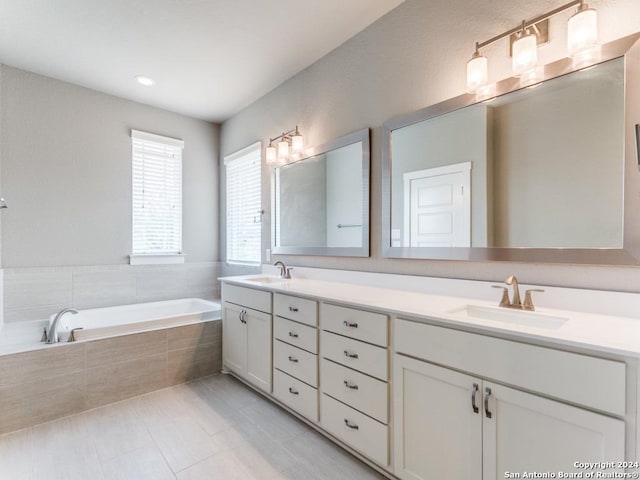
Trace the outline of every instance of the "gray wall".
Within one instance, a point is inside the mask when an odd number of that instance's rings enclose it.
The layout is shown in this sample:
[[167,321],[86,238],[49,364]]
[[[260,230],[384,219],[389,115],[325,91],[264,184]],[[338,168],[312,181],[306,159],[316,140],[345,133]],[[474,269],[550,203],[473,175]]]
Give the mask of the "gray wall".
[[[381,125],[390,118],[462,94],[465,88],[465,64],[472,53],[474,44],[512,27],[523,18],[532,18],[559,5],[556,0],[501,0],[473,3],[468,0],[437,2],[422,0],[408,0],[346,43],[224,123],[221,138],[221,153],[225,155],[260,139],[264,141],[270,136],[299,125],[309,145],[319,145],[358,129],[372,126],[371,255],[369,259],[290,256],[279,257],[288,263],[298,265],[474,279],[502,280],[511,273],[518,274],[523,282],[640,292],[640,269],[624,267],[590,267],[500,262],[465,262],[386,259],[381,257]],[[605,42],[640,30],[640,3],[635,0],[619,0],[615,2],[597,0],[589,3],[598,9],[601,42]],[[565,56],[567,13],[553,19],[551,25],[552,43],[539,50],[542,64]],[[510,76],[506,43],[502,42],[485,50],[491,60],[490,74],[493,80]],[[269,174],[265,167],[263,196],[266,213],[263,240],[264,249],[269,247]]]
[[182,139],[186,142],[183,154],[183,247],[187,262],[210,262],[218,260],[218,179],[219,126],[3,65],[0,70],[1,146],[0,191],[11,207],[2,213],[2,267],[35,267],[69,265],[102,265],[125,264],[131,251],[131,148],[130,129],[135,129]]

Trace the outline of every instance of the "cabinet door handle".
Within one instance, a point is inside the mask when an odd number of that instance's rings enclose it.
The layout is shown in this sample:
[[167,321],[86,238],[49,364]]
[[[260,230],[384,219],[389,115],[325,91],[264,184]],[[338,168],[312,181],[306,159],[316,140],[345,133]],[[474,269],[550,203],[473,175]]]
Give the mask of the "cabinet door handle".
[[489,397],[491,396],[492,392],[490,388],[489,387],[485,387],[485,391],[484,404],[485,414],[487,418],[492,418],[492,413],[489,409]]
[[293,338],[297,338],[300,336],[297,333],[289,332],[288,331],[288,335]]
[[345,418],[344,420],[345,426],[351,429],[358,430],[359,428],[360,427],[356,424],[351,423],[348,419]]
[[291,387],[289,387],[289,393],[293,394],[294,395],[299,395],[299,392],[295,390]]
[[343,325],[344,327],[353,328],[358,328],[358,323],[356,322],[349,322],[345,320],[344,322],[343,320]]
[[288,360],[293,363],[298,363],[299,360],[297,358],[290,356],[289,355]]
[[344,386],[349,389],[356,390],[358,390],[358,385],[353,384],[349,382],[346,380],[344,380]]
[[246,323],[245,316],[247,312],[245,311],[247,310],[241,310],[239,313],[239,318],[242,324]]
[[344,355],[349,358],[353,358],[356,359],[358,358],[358,354],[356,353],[351,353],[347,350],[344,350]]
[[474,413],[478,413],[479,409],[476,402],[478,390],[479,390],[479,386],[476,382],[475,384],[474,382],[473,387],[471,399],[473,411]]
[[300,310],[297,307],[289,306],[289,311],[292,312],[297,312]]

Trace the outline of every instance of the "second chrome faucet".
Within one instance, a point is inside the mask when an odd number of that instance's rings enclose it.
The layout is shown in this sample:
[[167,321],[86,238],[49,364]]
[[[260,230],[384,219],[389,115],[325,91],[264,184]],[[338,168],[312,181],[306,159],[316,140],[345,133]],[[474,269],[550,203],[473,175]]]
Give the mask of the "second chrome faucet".
[[514,275],[511,275],[503,282],[507,285],[513,287],[513,291],[512,300],[510,300],[509,295],[508,288],[500,285],[494,285],[491,287],[502,289],[502,296],[499,305],[501,307],[518,309],[531,311],[535,311],[532,296],[532,292],[545,292],[541,289],[529,289],[525,291],[525,297],[524,301],[521,301],[518,281]]

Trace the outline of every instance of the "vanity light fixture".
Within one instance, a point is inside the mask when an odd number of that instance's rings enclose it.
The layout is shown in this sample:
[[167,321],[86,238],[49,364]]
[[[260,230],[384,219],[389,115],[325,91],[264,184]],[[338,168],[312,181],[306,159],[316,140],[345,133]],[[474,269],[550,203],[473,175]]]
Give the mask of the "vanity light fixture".
[[[302,155],[304,147],[303,137],[299,130],[298,125],[295,128],[276,137],[270,139],[269,144],[265,150],[265,161],[267,165],[274,166],[279,166],[287,164],[291,159],[295,160]],[[276,145],[273,144],[277,141]]]
[[475,52],[467,64],[467,92],[483,95],[488,85],[488,59],[479,53],[481,49],[506,37],[512,37],[512,68],[514,76],[521,77],[522,86],[531,85],[539,77],[537,69],[537,45],[548,40],[548,19],[555,15],[573,7],[578,7],[577,12],[568,20],[567,43],[568,56],[578,60],[591,56],[598,46],[597,33],[597,15],[595,10],[591,8],[582,0],[574,0],[528,21],[524,20],[519,26],[495,36],[483,42],[476,42]]

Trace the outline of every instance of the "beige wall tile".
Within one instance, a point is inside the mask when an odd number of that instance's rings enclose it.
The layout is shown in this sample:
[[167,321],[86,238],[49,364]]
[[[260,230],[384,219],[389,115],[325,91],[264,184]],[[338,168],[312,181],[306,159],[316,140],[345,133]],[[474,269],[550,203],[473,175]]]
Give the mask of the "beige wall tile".
[[4,300],[5,308],[12,309],[30,308],[49,305],[58,305],[63,304],[70,306],[72,301],[71,290],[71,271],[66,270],[58,271],[51,271],[35,269],[26,269],[13,272],[5,272],[4,283]]
[[85,367],[85,344],[78,343],[73,345],[67,344],[56,345],[33,351],[9,355],[0,356],[0,387],[21,383],[37,381],[48,378],[52,375],[66,377],[81,373]]
[[77,373],[43,379],[36,381],[0,387],[0,399],[2,399],[2,415],[0,415],[0,434],[8,432],[47,421],[80,411],[84,409],[84,379],[82,373]]
[[155,331],[147,332],[91,341],[86,343],[87,353],[87,368],[92,368],[99,367],[119,362],[124,362],[147,356],[167,353],[167,331],[165,329]]
[[195,347],[170,351],[168,355],[168,380],[170,385],[179,384],[197,378],[219,372],[222,366],[221,342],[216,343],[202,344]]
[[93,308],[118,305],[130,304],[135,302],[136,296],[136,284],[135,273],[131,270],[119,270],[111,271],[107,270],[105,271],[95,271],[91,272],[81,271],[73,273],[73,306],[80,309]]
[[207,322],[167,329],[168,341],[168,350],[174,350],[193,347],[199,344],[220,342],[222,333],[222,321],[211,321]]
[[159,355],[148,356],[127,362],[114,363],[101,367],[86,369],[86,402],[87,408],[92,408],[163,388],[167,386],[167,355],[164,353]]

